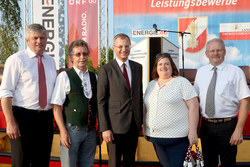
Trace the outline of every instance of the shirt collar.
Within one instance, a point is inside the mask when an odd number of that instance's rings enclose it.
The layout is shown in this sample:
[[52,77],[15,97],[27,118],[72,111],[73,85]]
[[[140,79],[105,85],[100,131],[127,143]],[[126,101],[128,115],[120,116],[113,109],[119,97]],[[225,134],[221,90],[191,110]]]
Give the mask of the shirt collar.
[[[220,65],[216,66],[217,70],[222,70],[226,64],[225,62],[222,62]],[[208,67],[210,71],[212,71],[214,67],[214,65],[213,67],[210,63],[209,66],[210,67]]]
[[[28,46],[27,49],[26,48],[29,58],[32,58],[37,56],[37,54],[32,51]],[[42,57],[46,57],[44,55],[44,51],[42,55],[44,56]]]
[[[74,69],[79,76],[80,76],[80,74],[82,71],[76,67],[74,65],[73,67]],[[85,73],[88,73],[88,70],[86,66],[86,70],[84,74],[83,72],[83,76]]]
[[123,63],[125,63],[128,68],[129,66],[129,60],[128,59],[124,62],[123,62],[116,57],[117,58],[115,58],[120,68],[121,66],[122,68]]

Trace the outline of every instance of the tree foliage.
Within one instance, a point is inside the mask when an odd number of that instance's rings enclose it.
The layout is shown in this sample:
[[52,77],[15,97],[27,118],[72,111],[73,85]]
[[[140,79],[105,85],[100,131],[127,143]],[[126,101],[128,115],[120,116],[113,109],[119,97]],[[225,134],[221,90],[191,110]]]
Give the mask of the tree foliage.
[[112,59],[113,61],[113,50],[110,48],[109,47],[108,54],[108,62],[106,62],[106,58],[105,53],[106,53],[106,49],[104,46],[101,51],[101,60],[100,58],[98,66],[96,69],[93,65],[93,63],[90,57],[88,60],[88,65],[87,65],[89,70],[97,74],[98,74],[99,70],[100,67],[105,64],[111,61]]
[[4,63],[8,56],[9,56],[18,51],[18,47],[19,45],[18,40],[21,35],[20,30],[22,26],[20,12],[21,14],[21,10],[18,3],[18,2],[22,0],[0,0],[1,5],[0,6],[0,63]]
[[[101,60],[99,60],[99,63],[96,69],[93,65],[93,63],[90,56],[88,59],[88,62],[87,67],[90,71],[96,73],[94,74],[98,74],[99,70],[99,69],[102,65],[106,64],[106,59],[105,52],[106,54],[106,49],[104,46],[101,51],[102,57],[101,55]],[[65,67],[67,70],[68,66],[68,45],[65,45]],[[110,47],[108,53],[108,60],[109,60],[108,62],[112,60],[113,60],[113,51]]]

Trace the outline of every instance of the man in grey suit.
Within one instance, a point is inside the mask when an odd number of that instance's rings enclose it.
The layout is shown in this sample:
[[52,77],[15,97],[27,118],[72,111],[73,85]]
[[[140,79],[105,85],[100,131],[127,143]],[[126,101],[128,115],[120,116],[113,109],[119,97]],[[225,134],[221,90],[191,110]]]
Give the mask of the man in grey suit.
[[130,38],[125,34],[119,34],[114,37],[113,44],[113,49],[116,54],[116,58],[107,64],[102,66],[99,71],[97,89],[98,109],[100,130],[102,133],[103,140],[107,143],[109,158],[108,163],[109,167],[120,167],[121,161],[121,156],[123,156],[123,167],[134,167],[135,155],[138,139],[138,135],[141,130],[142,120],[142,106],[143,102],[142,91],[142,66],[134,61],[128,60],[128,57],[130,53],[130,44],[131,46]]

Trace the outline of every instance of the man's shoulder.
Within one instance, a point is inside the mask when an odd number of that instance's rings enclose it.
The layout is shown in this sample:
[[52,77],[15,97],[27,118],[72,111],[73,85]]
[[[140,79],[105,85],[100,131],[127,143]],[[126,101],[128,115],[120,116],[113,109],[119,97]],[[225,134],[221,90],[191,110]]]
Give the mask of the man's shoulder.
[[225,64],[225,68],[223,68],[224,72],[232,75],[234,74],[239,76],[244,75],[245,75],[243,70],[238,66],[231,64]]
[[225,63],[225,66],[230,69],[236,70],[240,70],[241,72],[241,68],[235,65],[231,64]]
[[22,50],[20,51],[19,51],[15,53],[7,58],[7,61],[22,61],[27,55],[27,54],[26,50]]
[[200,71],[207,70],[208,69],[210,65],[208,64],[206,65],[204,65],[198,68],[197,71],[197,72]]
[[129,63],[136,66],[143,66],[141,64],[132,60],[129,60]]
[[45,58],[51,60],[49,61],[54,61],[54,58],[46,53],[44,51],[43,55]]
[[112,60],[106,64],[102,65],[101,68],[110,68],[112,65],[113,67],[115,63],[117,63],[115,59]]

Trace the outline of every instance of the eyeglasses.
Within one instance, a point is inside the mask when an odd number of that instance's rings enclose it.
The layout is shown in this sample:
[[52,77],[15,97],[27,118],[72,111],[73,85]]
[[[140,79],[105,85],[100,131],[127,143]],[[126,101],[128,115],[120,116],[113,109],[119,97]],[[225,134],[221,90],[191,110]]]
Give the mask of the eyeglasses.
[[214,54],[215,53],[223,53],[221,52],[225,51],[225,49],[219,49],[215,50],[205,51],[208,53]]
[[79,53],[71,54],[76,56],[79,57],[82,55],[85,57],[89,55],[89,53],[87,52],[77,52]]
[[171,55],[168,53],[158,53],[155,57],[157,58],[161,56],[171,58]]
[[116,47],[121,50],[121,49],[126,48],[124,49],[128,49],[132,46],[129,45],[121,46],[122,45],[118,46],[114,45]]

